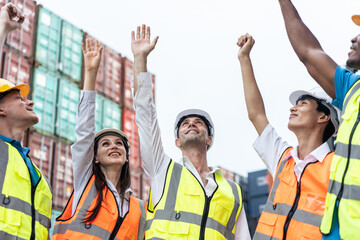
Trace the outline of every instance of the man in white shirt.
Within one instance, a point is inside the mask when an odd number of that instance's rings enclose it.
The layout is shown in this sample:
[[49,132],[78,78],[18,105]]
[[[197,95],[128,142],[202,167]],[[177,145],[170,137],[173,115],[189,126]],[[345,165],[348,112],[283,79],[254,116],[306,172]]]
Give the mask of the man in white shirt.
[[209,167],[207,163],[207,152],[213,141],[213,125],[209,115],[204,111],[196,109],[185,110],[178,115],[175,125],[176,146],[181,149],[183,157],[179,163],[175,163],[164,152],[160,136],[160,131],[157,120],[156,111],[153,101],[150,75],[147,71],[147,56],[155,47],[158,37],[150,42],[150,28],[143,25],[141,30],[138,26],[136,34],[132,31],[132,49],[134,56],[134,106],[136,113],[136,122],[139,128],[140,148],[145,172],[150,179],[151,185],[151,194],[149,200],[145,239],[176,239],[182,237],[189,239],[240,239],[245,240],[250,239],[245,213],[242,205],[241,192],[238,185],[230,181],[224,179],[219,169]]
[[241,65],[245,97],[249,117],[260,137],[254,142],[254,147],[274,178],[273,186],[264,210],[261,216],[253,239],[305,239],[321,239],[321,234],[319,229],[325,206],[325,199],[329,181],[330,167],[333,154],[326,141],[337,131],[339,124],[337,111],[331,103],[331,99],[321,88],[316,88],[309,91],[295,91],[290,96],[290,102],[294,105],[290,110],[288,127],[296,136],[298,140],[298,146],[293,148],[277,134],[275,130],[268,122],[262,98],[255,79],[249,54],[255,42],[251,35],[247,34],[240,37],[237,43],[239,47],[238,58]]

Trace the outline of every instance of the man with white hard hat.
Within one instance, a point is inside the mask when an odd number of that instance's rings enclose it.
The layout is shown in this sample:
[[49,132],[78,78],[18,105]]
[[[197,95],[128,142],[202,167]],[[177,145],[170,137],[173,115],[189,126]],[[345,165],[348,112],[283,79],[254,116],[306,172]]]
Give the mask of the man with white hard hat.
[[[47,239],[50,224],[52,201],[52,194],[48,183],[45,177],[29,158],[28,155],[30,149],[22,146],[20,141],[26,129],[36,124],[39,120],[32,109],[34,102],[26,98],[30,90],[28,84],[14,84],[4,79],[0,79],[0,189],[0,239]],[[13,4],[9,3],[0,9],[0,51],[8,33],[18,28],[24,20],[24,16]]]
[[[333,104],[343,111],[341,124],[337,135],[335,153],[332,163],[330,178],[324,216],[322,222],[320,229],[323,235],[323,238],[327,240],[332,239],[360,239],[360,151],[356,150],[360,148],[360,133],[359,129],[360,111],[360,75],[355,74],[337,64],[322,48],[319,42],[313,34],[301,19],[291,0],[279,0],[280,5],[288,37],[295,52],[314,80],[334,99]],[[351,39],[350,51],[346,63],[347,67],[356,71],[360,69],[360,33]],[[360,26],[360,15],[355,15],[351,17],[355,24]]]
[[202,110],[196,109],[185,110],[177,116],[174,127],[175,139],[175,144],[182,152],[183,157],[179,163],[172,160],[164,152],[160,136],[160,131],[157,120],[155,107],[152,98],[151,77],[147,70],[147,56],[155,47],[158,37],[150,42],[150,28],[143,25],[142,28],[138,27],[136,33],[132,32],[132,51],[134,55],[134,105],[139,134],[141,155],[145,172],[150,179],[151,187],[147,216],[145,239],[237,239],[246,240],[250,238],[245,212],[243,208],[241,190],[237,184],[224,178],[220,169],[209,167],[207,161],[207,152],[214,142],[214,126],[209,114]]
[[306,91],[295,91],[290,96],[291,107],[288,128],[296,135],[298,142],[298,147],[292,147],[277,134],[276,130],[272,127],[267,118],[263,101],[255,79],[250,57],[250,52],[255,42],[251,35],[247,34],[240,37],[237,43],[240,48],[238,54],[242,72],[245,98],[249,118],[259,135],[253,146],[273,177],[274,181],[270,194],[260,218],[253,238],[254,240],[271,239],[319,239],[323,238],[319,229],[323,215],[329,179],[331,162],[334,154],[330,149],[327,140],[338,131],[339,124],[339,116],[337,111],[331,103],[332,99],[319,87]]

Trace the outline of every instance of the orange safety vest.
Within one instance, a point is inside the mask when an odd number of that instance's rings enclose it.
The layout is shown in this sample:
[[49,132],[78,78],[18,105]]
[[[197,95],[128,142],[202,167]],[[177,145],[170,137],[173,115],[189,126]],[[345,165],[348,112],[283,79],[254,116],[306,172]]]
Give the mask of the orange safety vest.
[[146,217],[146,212],[147,204],[141,200],[131,196],[130,198],[129,209],[123,220],[119,216],[119,208],[114,195],[111,190],[106,187],[103,190],[103,202],[96,218],[90,223],[85,223],[84,219],[91,214],[88,210],[92,210],[96,204],[97,198],[97,191],[95,185],[95,176],[93,175],[86,186],[73,216],[72,213],[73,193],[71,196],[62,214],[56,220],[52,238],[52,240],[59,239],[88,239],[101,240],[105,239],[130,240],[142,240],[144,237]]
[[272,189],[264,209],[260,217],[253,240],[265,240],[269,239],[276,240],[287,239],[291,240],[310,239],[316,239],[321,240],[322,236],[319,228],[320,226],[325,207],[325,200],[329,181],[330,167],[334,152],[329,153],[322,162],[317,161],[306,165],[298,183],[294,171],[295,162],[289,152],[293,149],[289,147],[283,154],[278,165]]

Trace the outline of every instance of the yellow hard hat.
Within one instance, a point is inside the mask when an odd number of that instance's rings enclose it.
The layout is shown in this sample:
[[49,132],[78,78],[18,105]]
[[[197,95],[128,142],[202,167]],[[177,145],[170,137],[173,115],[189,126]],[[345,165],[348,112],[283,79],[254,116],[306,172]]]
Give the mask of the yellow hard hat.
[[23,83],[23,84],[14,85],[14,84],[9,81],[5,79],[0,78],[0,94],[8,91],[14,89],[18,89],[20,94],[22,97],[26,97],[29,93],[30,89],[29,85]]
[[352,18],[353,22],[357,25],[360,26],[360,15],[353,15]]

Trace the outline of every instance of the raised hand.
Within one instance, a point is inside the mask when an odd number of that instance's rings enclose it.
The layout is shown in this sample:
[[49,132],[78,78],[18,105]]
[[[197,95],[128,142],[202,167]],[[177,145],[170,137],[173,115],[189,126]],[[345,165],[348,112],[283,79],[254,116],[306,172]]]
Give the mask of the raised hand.
[[103,48],[97,40],[92,40],[88,38],[86,41],[85,46],[82,42],[82,47],[84,58],[85,71],[90,72],[97,72],[99,67]]
[[252,48],[255,43],[255,41],[252,36],[247,33],[244,35],[243,35],[239,38],[238,39],[237,44],[240,48],[238,52],[238,59],[240,60],[241,57],[245,56],[249,56],[250,52]]
[[2,31],[6,34],[16,29],[20,28],[25,19],[25,17],[21,11],[13,4],[9,3],[7,4],[1,8],[0,13],[0,31]]
[[143,24],[141,28],[140,27],[140,26],[137,27],[136,36],[134,31],[131,32],[131,46],[134,57],[144,57],[146,58],[150,52],[154,49],[156,44],[159,37],[158,36],[154,38],[152,42],[150,40],[150,27]]

